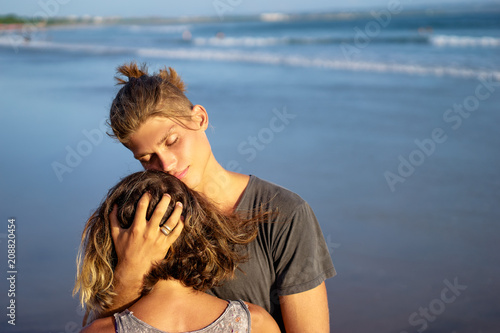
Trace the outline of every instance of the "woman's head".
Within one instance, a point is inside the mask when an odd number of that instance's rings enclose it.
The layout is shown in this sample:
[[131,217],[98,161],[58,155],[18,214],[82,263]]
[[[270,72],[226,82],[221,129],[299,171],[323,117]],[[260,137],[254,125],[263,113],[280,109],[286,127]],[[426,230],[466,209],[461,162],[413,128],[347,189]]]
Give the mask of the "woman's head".
[[121,142],[126,145],[131,135],[148,119],[152,117],[162,117],[183,120],[190,119],[193,106],[189,99],[184,95],[185,85],[181,79],[172,68],[165,68],[156,73],[149,75],[147,67],[143,64],[139,69],[135,61],[118,67],[117,72],[129,79],[126,80],[116,77],[118,84],[124,85],[117,94],[111,106],[110,113],[110,123],[114,136]]
[[78,262],[78,269],[75,293],[79,290],[81,302],[91,311],[100,312],[109,307],[113,294],[113,273],[117,260],[111,235],[109,216],[114,206],[118,205],[117,214],[118,220],[123,228],[129,228],[135,215],[136,204],[145,192],[152,194],[146,218],[149,220],[157,204],[166,192],[173,198],[162,222],[166,221],[173,210],[175,202],[182,202],[185,220],[183,232],[169,250],[164,260],[152,269],[145,281],[144,292],[148,292],[159,279],[176,279],[186,286],[199,290],[205,290],[231,277],[239,262],[244,259],[237,246],[251,241],[256,236],[256,224],[252,221],[245,221],[235,216],[226,216],[200,194],[191,190],[178,179],[160,171],[145,171],[132,174],[122,180],[110,190],[100,206],[87,222],[83,233]]

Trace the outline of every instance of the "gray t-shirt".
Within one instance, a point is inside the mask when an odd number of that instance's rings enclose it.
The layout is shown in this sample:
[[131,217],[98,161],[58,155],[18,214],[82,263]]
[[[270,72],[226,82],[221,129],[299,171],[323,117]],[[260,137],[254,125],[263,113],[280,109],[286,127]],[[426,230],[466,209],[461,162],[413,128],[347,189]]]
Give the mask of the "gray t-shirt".
[[264,307],[274,318],[280,327],[284,331],[283,321],[279,304],[279,296],[295,294],[315,288],[328,278],[333,277],[336,273],[324,238],[318,222],[310,206],[296,194],[282,187],[250,175],[250,179],[236,210],[248,218],[260,212],[277,212],[259,226],[259,232],[257,238],[247,246],[249,260],[239,266],[243,272],[237,269],[235,279],[227,281],[221,286],[213,288],[208,292],[222,299],[241,299]]
[[[208,326],[199,330],[188,332],[191,333],[226,333],[231,332],[250,333],[250,326],[251,322],[249,309],[243,301],[239,300],[229,302],[227,307],[221,316]],[[127,309],[120,313],[115,313],[116,331],[118,333],[166,333],[146,323],[134,316],[132,312]]]

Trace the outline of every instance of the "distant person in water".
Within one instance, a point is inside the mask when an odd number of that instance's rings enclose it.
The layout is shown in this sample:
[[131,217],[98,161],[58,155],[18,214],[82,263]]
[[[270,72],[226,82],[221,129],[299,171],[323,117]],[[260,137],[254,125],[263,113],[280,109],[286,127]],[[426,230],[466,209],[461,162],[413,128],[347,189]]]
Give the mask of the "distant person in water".
[[[329,315],[327,294],[324,280],[336,274],[319,224],[310,206],[295,193],[252,175],[246,175],[223,168],[216,160],[205,132],[209,125],[208,114],[203,106],[193,103],[184,95],[185,85],[173,68],[165,68],[154,74],[149,74],[146,66],[139,67],[133,62],[119,67],[117,81],[122,85],[111,105],[109,121],[113,134],[147,170],[158,170],[175,176],[190,188],[201,193],[210,200],[225,214],[231,215],[237,213],[250,220],[263,212],[278,212],[259,224],[257,238],[245,246],[249,260],[240,266],[245,273],[236,270],[235,278],[210,288],[208,292],[222,299],[243,299],[266,309],[274,318],[282,331],[324,333],[329,332]],[[120,249],[115,273],[113,305],[108,314],[122,310],[139,298],[144,276],[150,270],[150,263],[141,260],[142,253],[148,253],[151,258],[163,258],[168,251],[169,243],[157,246],[155,237],[140,231],[133,233],[128,230],[121,230],[120,237],[113,237],[115,246]],[[142,216],[136,218],[134,223],[144,223]],[[278,122],[272,122],[270,126],[283,126]],[[279,115],[286,120],[288,114],[284,113]],[[115,216],[111,213],[110,220],[115,220]],[[234,113],[240,109],[235,104]],[[298,154],[297,163],[302,158]]]
[[182,37],[184,41],[190,41],[192,38],[192,33],[188,30],[184,30],[182,34]]
[[[175,177],[159,171],[145,171],[133,174],[125,178],[109,191],[107,196],[100,206],[87,222],[83,233],[78,262],[78,269],[75,292],[79,291],[82,304],[92,313],[98,313],[110,308],[114,292],[113,283],[114,270],[119,259],[113,243],[112,234],[119,233],[119,229],[143,228],[160,242],[167,242],[171,236],[176,238],[164,259],[152,265],[152,269],[145,279],[141,298],[127,309],[110,317],[99,319],[84,328],[83,332],[189,332],[201,330],[206,333],[245,332],[279,332],[278,326],[271,316],[261,307],[238,300],[228,301],[211,296],[204,291],[232,277],[237,267],[245,258],[239,247],[252,241],[257,235],[257,220],[242,220],[238,215],[229,216],[223,213],[200,194],[191,190]],[[138,215],[149,221],[140,225],[132,223]],[[182,209],[185,217],[184,228],[177,225]],[[116,212],[117,220],[113,223],[108,217],[113,208]]]

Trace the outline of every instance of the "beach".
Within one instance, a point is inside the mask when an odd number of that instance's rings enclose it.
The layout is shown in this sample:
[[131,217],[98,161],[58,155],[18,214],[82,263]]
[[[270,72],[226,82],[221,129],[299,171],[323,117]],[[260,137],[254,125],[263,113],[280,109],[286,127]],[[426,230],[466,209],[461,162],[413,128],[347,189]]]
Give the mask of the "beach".
[[[76,298],[71,297],[76,269],[75,260],[84,223],[110,188],[123,177],[142,168],[129,151],[107,135],[106,120],[111,102],[118,89],[113,79],[116,67],[129,61],[147,62],[154,71],[167,65],[176,69],[187,84],[189,100],[207,108],[211,125],[207,131],[216,158],[226,168],[265,179],[299,193],[312,207],[321,226],[338,275],[326,281],[332,332],[498,332],[500,275],[497,234],[500,230],[500,135],[500,26],[497,13],[467,13],[445,14],[407,13],[403,10],[385,24],[369,13],[347,19],[297,17],[291,20],[278,17],[227,22],[223,21],[153,25],[142,24],[104,25],[43,30],[33,35],[29,42],[21,42],[7,34],[0,35],[0,139],[2,150],[0,202],[3,222],[0,232],[1,270],[7,275],[8,219],[15,220],[16,256],[16,325],[10,325],[8,316],[0,316],[1,332],[77,332],[83,315]],[[6,295],[11,283],[3,278],[0,292]],[[13,297],[1,297],[4,310]]]

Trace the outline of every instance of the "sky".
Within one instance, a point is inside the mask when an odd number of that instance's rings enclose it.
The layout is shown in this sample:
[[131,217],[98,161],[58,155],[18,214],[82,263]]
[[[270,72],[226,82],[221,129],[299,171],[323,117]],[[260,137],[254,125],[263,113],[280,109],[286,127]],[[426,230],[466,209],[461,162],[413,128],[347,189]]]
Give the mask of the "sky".
[[321,0],[202,0],[173,1],[157,0],[16,0],[0,0],[0,15],[11,14],[27,17],[47,16],[52,17],[76,15],[136,17],[143,16],[177,17],[184,16],[217,16],[221,10],[228,15],[235,15],[256,14],[272,12],[294,13],[301,12],[326,12],[338,10],[381,8],[386,7],[392,1],[399,2],[404,6],[421,6],[429,4],[438,5],[459,3],[474,4],[494,3],[500,5],[500,0],[442,0],[438,1],[424,0],[359,0],[343,1]]

